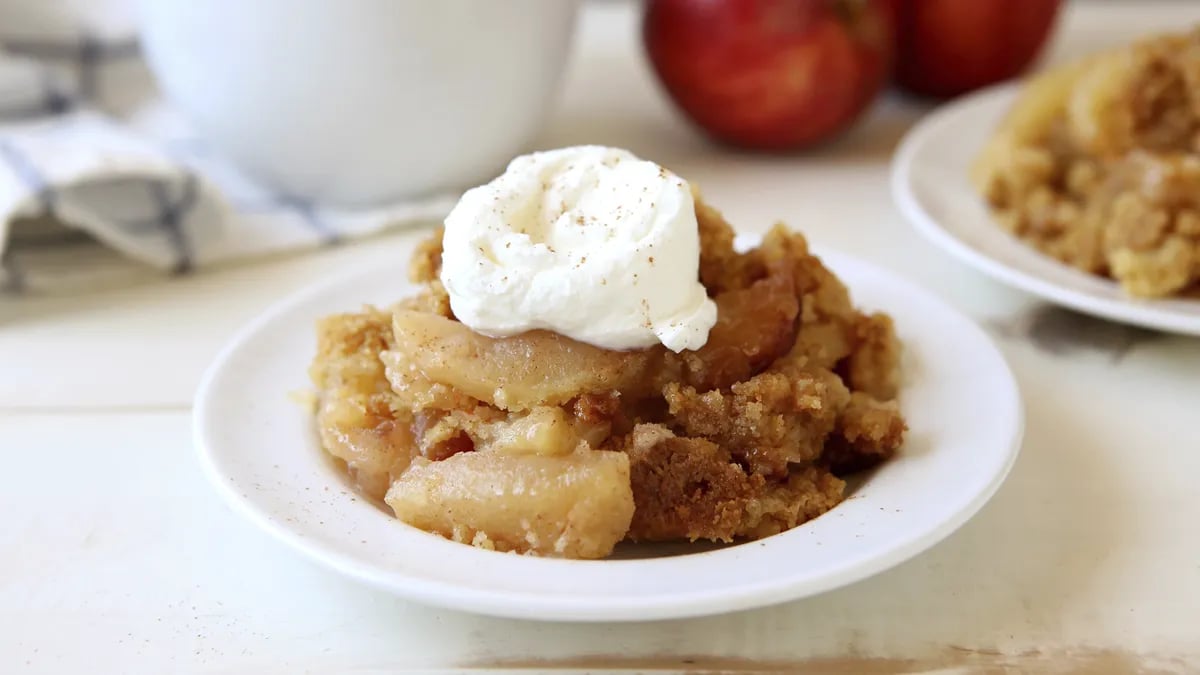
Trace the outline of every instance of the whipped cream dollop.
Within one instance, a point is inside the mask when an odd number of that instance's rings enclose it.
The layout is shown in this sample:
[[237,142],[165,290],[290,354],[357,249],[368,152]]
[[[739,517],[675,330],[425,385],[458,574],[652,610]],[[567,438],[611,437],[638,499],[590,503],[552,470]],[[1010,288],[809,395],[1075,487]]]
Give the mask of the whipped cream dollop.
[[536,329],[546,329],[602,348],[622,350],[648,347],[660,343],[675,352],[702,347],[716,319],[716,307],[698,280],[699,234],[692,194],[686,181],[653,162],[645,161],[622,149],[581,145],[514,158],[501,177],[465,193],[445,221],[441,277],[457,319],[475,331],[498,338]]

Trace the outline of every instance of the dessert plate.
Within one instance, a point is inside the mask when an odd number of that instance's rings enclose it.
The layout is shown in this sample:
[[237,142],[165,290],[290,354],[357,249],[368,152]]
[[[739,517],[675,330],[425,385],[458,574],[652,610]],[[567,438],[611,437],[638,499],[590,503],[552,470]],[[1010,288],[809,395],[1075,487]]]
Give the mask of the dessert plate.
[[1019,93],[1019,83],[990,88],[948,104],[926,117],[905,136],[894,158],[892,168],[892,192],[899,209],[928,240],[959,259],[1002,282],[1053,302],[1094,316],[1155,329],[1200,336],[1200,300],[1180,298],[1162,299],[1136,299],[1126,296],[1115,282],[1082,272],[1045,255],[1010,235],[995,223],[968,178],[969,167]]
[[386,508],[358,496],[341,470],[320,450],[310,410],[294,394],[308,389],[306,368],[315,351],[314,322],[323,315],[357,308],[364,303],[388,304],[412,292],[399,265],[362,270],[304,291],[274,307],[235,336],[206,374],[195,401],[194,438],[206,473],[223,497],[241,514],[298,551],[336,571],[408,599],[466,611],[519,618],[572,621],[644,620],[712,614],[782,602],[843,586],[891,567],[938,543],[978,511],[1000,485],[1016,458],[1023,430],[1023,409],[1015,382],[1003,358],[979,327],[927,292],[888,273],[844,255],[828,252],[821,257],[847,283],[860,307],[891,312],[907,349],[901,405],[911,428],[901,455],[855,482],[852,494],[832,511],[796,529],[758,541],[722,547],[702,544],[622,545],[611,559],[596,561],[549,559],[492,552],[445,540],[398,522]]

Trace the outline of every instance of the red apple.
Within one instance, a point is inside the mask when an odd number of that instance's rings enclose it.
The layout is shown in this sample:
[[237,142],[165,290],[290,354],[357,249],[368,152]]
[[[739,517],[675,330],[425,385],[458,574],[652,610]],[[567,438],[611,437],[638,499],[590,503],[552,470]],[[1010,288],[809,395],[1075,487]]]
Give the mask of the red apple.
[[899,48],[896,67],[896,81],[905,90],[926,96],[950,97],[1018,75],[1031,63],[1041,50],[1056,20],[1062,0],[899,0]]
[[884,85],[894,51],[895,21],[893,0],[650,0],[646,1],[642,36],[650,61],[667,93],[690,119],[718,140],[748,147],[772,150],[799,148],[831,137],[850,126]]

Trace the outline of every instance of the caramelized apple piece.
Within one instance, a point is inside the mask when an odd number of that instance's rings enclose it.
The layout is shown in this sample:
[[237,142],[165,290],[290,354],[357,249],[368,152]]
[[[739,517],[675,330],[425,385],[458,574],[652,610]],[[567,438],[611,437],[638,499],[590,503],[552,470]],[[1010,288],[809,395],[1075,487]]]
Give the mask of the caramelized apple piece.
[[443,317],[401,309],[395,313],[393,321],[395,347],[389,359],[389,377],[396,390],[409,386],[415,377],[422,377],[433,383],[446,385],[466,395],[505,410],[526,410],[541,405],[561,405],[583,393],[609,391],[644,390],[647,379],[646,375],[662,349],[618,352],[597,348],[545,331],[535,331],[507,338],[493,338],[476,333],[461,323]]
[[402,420],[395,420],[390,414],[364,407],[352,397],[342,397],[335,394],[323,401],[317,415],[318,432],[325,450],[331,455],[345,462],[351,476],[364,494],[375,499],[382,499],[392,481],[407,467],[413,456],[414,445],[409,425]]
[[666,373],[669,380],[681,381],[702,391],[727,387],[760,372],[790,349],[795,341],[799,308],[791,265],[772,265],[767,277],[754,282],[747,288],[727,291],[715,297],[719,318],[710,332],[706,344],[698,350],[676,354],[666,353]]
[[498,550],[561,557],[594,559],[607,556],[627,532],[634,510],[627,455],[584,448],[564,456],[494,452],[465,452],[435,463],[419,458],[394,482],[385,499],[398,518],[413,526],[461,542]]
[[320,391],[317,424],[322,444],[331,455],[345,462],[351,475],[364,493],[374,498],[382,498],[393,478],[406,468],[415,450],[409,426],[412,419],[408,413],[397,415],[392,405],[394,396],[385,377],[378,353],[391,344],[391,314],[368,306],[361,312],[327,317],[318,324],[318,354],[309,373]]

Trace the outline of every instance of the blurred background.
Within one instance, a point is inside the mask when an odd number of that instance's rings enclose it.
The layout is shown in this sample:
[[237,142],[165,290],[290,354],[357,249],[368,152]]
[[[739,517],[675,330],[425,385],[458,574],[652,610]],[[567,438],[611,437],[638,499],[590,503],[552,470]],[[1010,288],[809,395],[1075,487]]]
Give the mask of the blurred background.
[[[584,3],[590,30],[578,32],[578,3],[573,0],[516,0],[501,7],[465,0],[425,3],[360,0],[346,4],[223,1],[199,5],[181,0],[5,0],[0,3],[0,223],[2,283],[11,292],[69,293],[315,248],[440,219],[463,188],[485,181],[520,151],[582,143],[617,145],[681,170],[710,190],[705,157],[768,167],[787,161],[798,171],[828,157],[826,172],[864,155],[885,156],[909,124],[934,103],[1016,76],[1049,49],[1046,60],[1059,61],[1119,39],[1092,29],[1067,45],[1052,38],[1065,10],[1059,0],[883,0],[736,2],[593,0]],[[1137,15],[1127,4],[1111,11]]]

